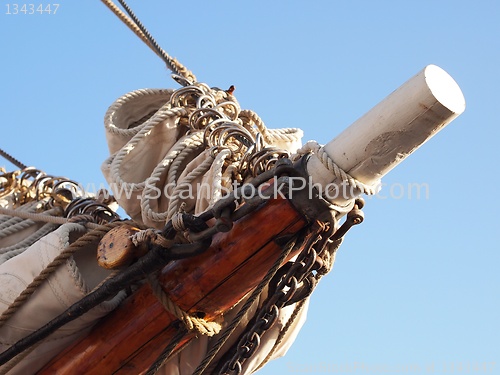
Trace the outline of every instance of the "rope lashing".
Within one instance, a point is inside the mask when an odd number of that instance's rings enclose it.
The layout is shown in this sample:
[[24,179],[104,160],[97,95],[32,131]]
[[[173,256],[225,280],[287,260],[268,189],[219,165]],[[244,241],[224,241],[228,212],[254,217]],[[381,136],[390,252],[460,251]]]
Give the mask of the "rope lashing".
[[166,248],[172,246],[175,242],[167,239],[161,235],[161,231],[151,228],[147,228],[136,233],[130,237],[130,238],[134,245],[138,247],[145,243],[151,243]]
[[204,359],[193,373],[195,375],[201,375],[212,361],[233,332],[241,322],[243,318],[268,284],[288,255],[300,241],[296,237],[287,243],[283,248],[282,252],[266,275],[255,289],[251,293],[249,297],[232,321],[224,330],[216,343],[207,354]]
[[301,149],[297,150],[297,155],[304,155],[310,152],[316,155],[323,165],[339,179],[342,181],[342,184],[346,184],[360,191],[361,194],[372,195],[377,194],[378,190],[378,186],[371,186],[363,183],[350,175],[337,165],[330,157],[319,143],[315,141],[308,141]]
[[120,225],[123,225],[123,222],[114,222],[104,225],[100,225],[82,236],[70,245],[50,263],[47,266],[21,293],[2,314],[0,317],[0,327],[17,311],[36,290],[58,267],[66,262],[68,258],[72,256],[77,250],[95,242],[99,240],[111,229]]
[[191,315],[180,308],[177,304],[173,302],[163,290],[156,276],[150,275],[148,280],[155,295],[164,308],[173,315],[184,323],[188,331],[195,332],[200,334],[209,336],[210,337],[219,333],[221,329],[221,324],[214,321],[208,321],[198,316]]
[[[185,247],[176,250],[174,245],[171,249],[165,249],[159,246],[154,246],[142,257],[130,266],[105,282],[98,288],[89,293],[78,302],[72,305],[65,311],[35,331],[18,341],[0,354],[0,365],[5,364],[17,355],[38,342],[44,339],[61,327],[81,316],[94,307],[114,296],[127,286],[144,278],[145,275],[153,273],[159,270],[169,262],[174,259],[178,259],[188,257],[202,252],[208,248],[208,244],[203,243],[196,244],[180,245]],[[114,222],[101,227],[106,229],[104,235],[109,231],[109,226],[120,225],[125,224],[122,222]],[[90,233],[98,232],[98,229],[94,229]],[[186,246],[190,247],[186,250]]]

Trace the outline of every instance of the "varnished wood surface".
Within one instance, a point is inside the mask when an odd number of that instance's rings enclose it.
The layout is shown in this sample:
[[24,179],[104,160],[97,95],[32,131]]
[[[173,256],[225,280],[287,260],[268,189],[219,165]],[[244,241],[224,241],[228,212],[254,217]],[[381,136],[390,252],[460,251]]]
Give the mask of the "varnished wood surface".
[[[182,309],[191,313],[202,312],[209,321],[235,304],[260,282],[279,256],[281,249],[276,242],[277,238],[296,233],[308,223],[287,200],[279,198],[270,200],[261,209],[237,221],[230,232],[217,234],[214,238],[211,247],[204,253],[192,258],[174,261],[165,267],[160,278],[163,289]],[[176,334],[175,324],[176,318],[165,310],[153,294],[147,283],[125,301],[113,312],[99,322],[88,335],[51,360],[38,374],[43,375],[92,375],[111,374],[117,371],[121,374],[143,374]],[[182,344],[193,337],[190,334]]]

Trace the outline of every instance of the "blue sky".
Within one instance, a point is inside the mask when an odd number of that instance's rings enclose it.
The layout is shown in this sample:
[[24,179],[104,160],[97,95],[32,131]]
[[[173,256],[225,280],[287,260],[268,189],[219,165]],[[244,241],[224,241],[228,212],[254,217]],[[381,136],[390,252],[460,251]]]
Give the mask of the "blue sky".
[[[255,110],[269,127],[301,127],[306,138],[326,143],[427,64],[435,64],[446,70],[462,88],[468,106],[463,114],[387,176],[385,196],[412,183],[428,185],[428,197],[403,196],[367,199],[364,223],[349,233],[338,255],[334,270],[323,279],[312,297],[308,321],[286,357],[269,364],[260,374],[310,373],[363,374],[395,373],[426,374],[459,373],[459,366],[473,374],[500,374],[500,296],[498,201],[495,190],[500,184],[498,157],[499,122],[500,2],[489,0],[467,1],[257,1],[241,3],[226,0],[211,2],[195,0],[185,4],[169,1],[129,2],[162,47],[192,70],[203,83],[224,88],[234,84],[241,107]],[[8,15],[5,1],[0,14],[1,83],[0,88],[1,129],[0,146],[27,164],[85,183],[105,183],[99,168],[107,153],[102,121],[106,108],[122,94],[140,88],[177,88],[161,61],[98,1],[61,1],[56,15]]]

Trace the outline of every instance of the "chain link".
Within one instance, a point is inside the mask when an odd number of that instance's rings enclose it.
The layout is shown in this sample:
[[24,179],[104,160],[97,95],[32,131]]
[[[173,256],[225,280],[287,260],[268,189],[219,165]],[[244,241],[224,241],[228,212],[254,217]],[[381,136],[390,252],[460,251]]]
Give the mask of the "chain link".
[[276,285],[271,292],[264,305],[260,309],[252,325],[240,339],[232,356],[222,367],[218,374],[228,375],[239,374],[242,372],[244,362],[253,355],[255,351],[259,348],[262,336],[271,328],[276,321],[278,317],[280,309],[308,296],[312,290],[308,290],[312,283],[305,281],[314,276],[314,273],[322,266],[322,262],[318,259],[325,250],[328,240],[333,232],[333,226],[329,223],[322,223],[318,221],[315,224],[321,227],[320,235],[310,237],[307,241],[302,252],[298,255],[296,260],[281,268],[282,272],[276,275],[273,280]]

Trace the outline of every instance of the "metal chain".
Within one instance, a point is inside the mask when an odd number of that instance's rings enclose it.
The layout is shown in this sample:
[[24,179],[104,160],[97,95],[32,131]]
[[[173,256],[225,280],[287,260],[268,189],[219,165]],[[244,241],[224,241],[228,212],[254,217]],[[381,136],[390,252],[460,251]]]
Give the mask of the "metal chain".
[[363,216],[361,209],[364,204],[362,200],[356,200],[354,207],[341,227],[336,229],[334,223],[317,223],[323,226],[322,232],[309,243],[305,247],[295,260],[282,267],[270,284],[269,296],[258,312],[251,327],[243,334],[234,349],[234,354],[220,367],[219,375],[233,375],[242,373],[244,362],[253,355],[259,347],[263,336],[276,322],[280,309],[287,306],[298,302],[310,296],[319,280],[330,268],[324,263],[329,256],[326,249],[334,241],[338,243],[348,230],[353,226],[362,222]]
[[289,263],[285,273],[273,278],[278,281],[275,290],[271,293],[266,301],[258,313],[253,324],[241,338],[236,346],[235,352],[232,356],[222,367],[219,373],[224,375],[241,374],[244,362],[253,355],[260,345],[261,338],[272,326],[276,322],[280,309],[297,301],[296,295],[300,293],[301,299],[307,297],[302,288],[305,288],[308,283],[304,281],[316,270],[321,267],[322,263],[317,261],[319,256],[324,250],[326,246],[331,226],[327,223],[316,222],[322,227],[320,235],[311,237],[306,244],[303,250],[294,262]]

